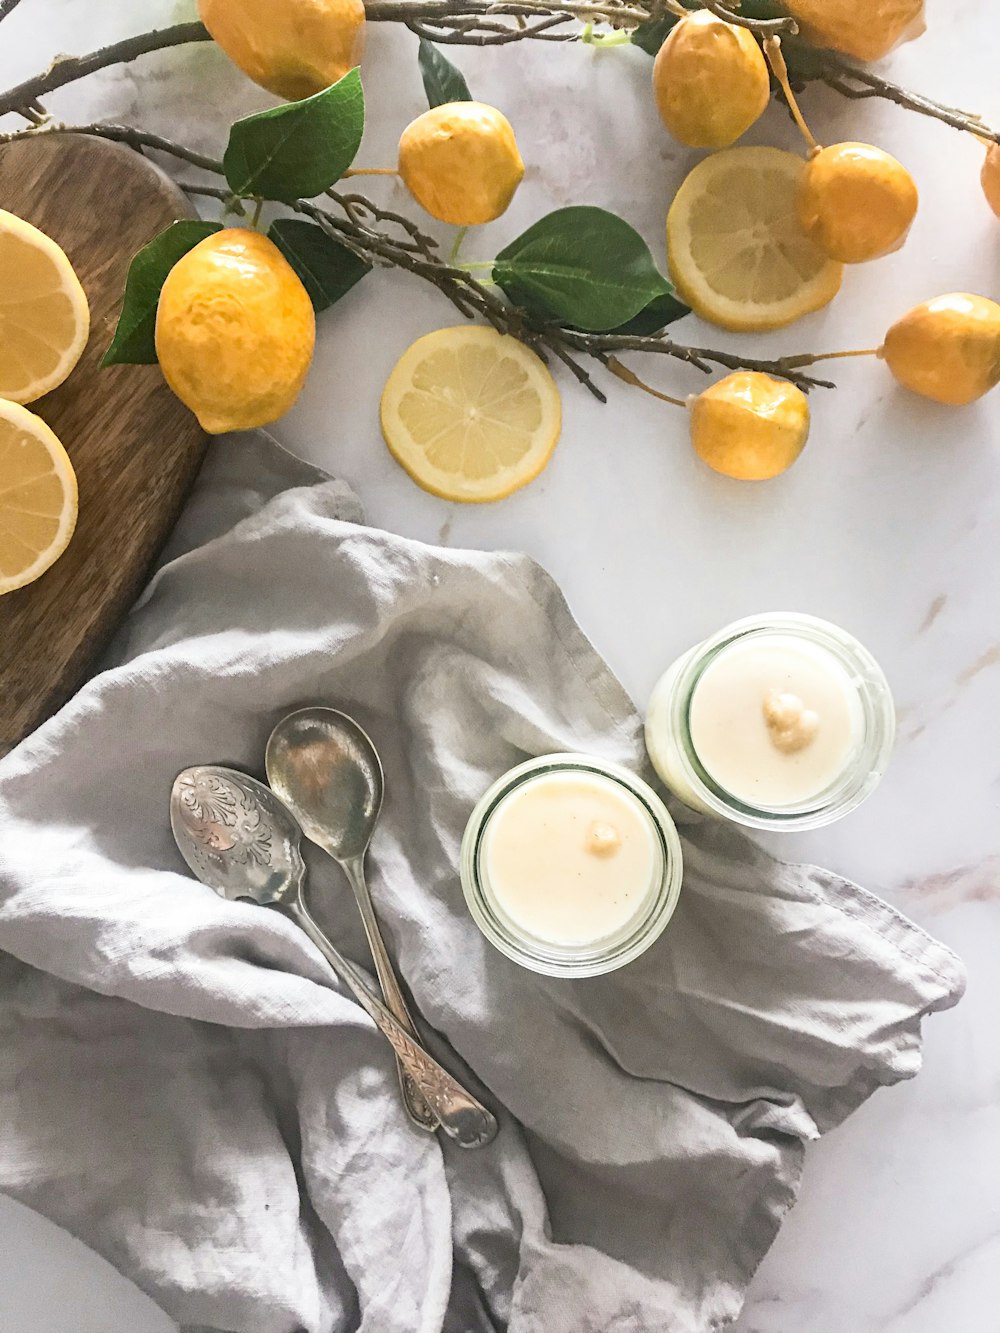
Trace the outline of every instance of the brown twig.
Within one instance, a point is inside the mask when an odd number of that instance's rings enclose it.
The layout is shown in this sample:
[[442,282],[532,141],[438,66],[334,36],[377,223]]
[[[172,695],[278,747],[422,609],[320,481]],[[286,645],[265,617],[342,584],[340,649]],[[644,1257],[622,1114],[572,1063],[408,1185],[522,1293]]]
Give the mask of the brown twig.
[[750,31],[762,36],[774,36],[784,34],[796,35],[800,29],[794,18],[789,17],[770,19],[756,19],[742,15],[739,11],[739,0],[734,3],[727,3],[722,0],[700,0],[701,6],[728,22],[746,28]]
[[0,23],[17,7],[21,0],[0,0]]
[[[646,0],[567,0],[366,0],[366,14],[369,19],[376,22],[395,21],[406,23],[419,22],[436,26],[439,22],[479,17],[491,19],[504,16],[516,19],[543,19],[557,15],[593,23],[605,22],[614,27],[633,27],[651,18]],[[532,35],[529,26],[519,29],[525,35]],[[516,23],[511,30],[518,31]]]
[[450,23],[450,27],[441,27],[415,20],[409,21],[406,26],[417,35],[439,44],[466,45],[481,47],[503,45],[529,38],[557,42],[570,42],[580,40],[579,32],[556,32],[551,30],[577,20],[572,15],[554,15],[530,25],[521,20],[512,26],[499,20],[475,18],[466,23],[456,19],[440,21]]
[[50,119],[26,129],[0,134],[0,146],[20,139],[65,133],[72,134],[83,134],[123,143],[137,150],[148,148],[164,152],[204,170],[217,174],[222,174],[222,162],[158,135],[128,126],[97,122],[84,125],[67,125],[61,122]]
[[167,48],[211,39],[202,24],[195,22],[140,34],[102,48],[83,56],[58,56],[44,73],[33,77],[0,94],[0,115],[13,111],[68,84],[115,64],[129,62],[143,55]]
[[348,216],[360,226],[367,226],[366,217],[377,223],[386,223],[397,228],[406,234],[407,240],[398,240],[397,244],[429,259],[434,259],[438,244],[437,240],[422,231],[418,225],[404,215],[375,204],[366,197],[356,193],[345,194],[332,189],[325,193],[341,207]]
[[794,52],[804,54],[804,63],[810,77],[815,77],[845,97],[853,99],[880,97],[904,108],[938,120],[956,129],[973,134],[986,141],[1000,143],[1000,130],[989,127],[976,115],[947,105],[908,90],[879,75],[867,67],[860,65],[832,50],[818,49],[795,41],[786,44],[794,65]]

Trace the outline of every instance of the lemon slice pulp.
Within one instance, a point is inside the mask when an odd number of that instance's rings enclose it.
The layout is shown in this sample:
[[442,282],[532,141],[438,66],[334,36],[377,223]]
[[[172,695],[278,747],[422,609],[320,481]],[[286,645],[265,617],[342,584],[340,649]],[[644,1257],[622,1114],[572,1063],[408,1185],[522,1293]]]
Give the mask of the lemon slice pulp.
[[0,596],[39,578],[66,549],[76,525],[78,500],[76,479],[70,459],[54,433],[41,419],[20,405],[0,400]]
[[21,219],[0,208],[0,397],[22,404],[33,402],[63,382],[79,361],[89,338],[90,319],[87,297],[67,256],[51,238]]
[[421,487],[442,498],[469,503],[485,503],[505,498],[537,477],[550,459],[561,430],[560,394],[546,366],[534,352],[517,340],[486,327],[469,325],[439,330],[421,337],[403,354],[386,383],[381,402],[381,421],[384,438],[392,455]]
[[725,328],[741,331],[762,331],[782,327],[830,302],[839,290],[843,266],[827,257],[805,233],[797,217],[796,200],[806,163],[794,154],[768,147],[740,147],[715,153],[697,165],[681,185],[667,215],[668,264],[680,296],[702,317]]

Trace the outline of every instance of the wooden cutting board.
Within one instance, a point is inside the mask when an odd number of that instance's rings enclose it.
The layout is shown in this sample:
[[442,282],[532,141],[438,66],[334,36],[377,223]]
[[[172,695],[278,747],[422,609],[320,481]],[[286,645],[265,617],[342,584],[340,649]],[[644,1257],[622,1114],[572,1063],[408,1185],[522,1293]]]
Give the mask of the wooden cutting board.
[[186,197],[158,168],[137,153],[116,143],[74,136],[29,139],[0,147],[0,206],[37,225],[64,247],[89,297],[92,321],[90,341],[82,360],[64,385],[29,407],[53,427],[71,457],[79,482],[79,522],[68,552],[34,584],[0,597],[0,755],[19,741],[69,699],[134,598],[175,519],[203,456],[207,439],[194,418],[169,391],[157,366],[100,368],[100,361],[112,338],[131,256],[173,220],[193,214]]

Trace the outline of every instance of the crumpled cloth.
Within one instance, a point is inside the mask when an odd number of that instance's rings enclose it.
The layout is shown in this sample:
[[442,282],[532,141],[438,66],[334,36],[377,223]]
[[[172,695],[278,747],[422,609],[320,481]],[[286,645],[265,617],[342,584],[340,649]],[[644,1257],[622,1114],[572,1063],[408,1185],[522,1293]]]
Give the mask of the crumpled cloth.
[[[885,903],[828,871],[777,863],[732,827],[681,814],[686,866],[680,906],[662,939],[625,970],[583,982],[537,977],[494,952],[466,913],[457,871],[460,836],[475,800],[500,773],[527,757],[558,750],[588,751],[646,772],[639,719],[631,702],[581,632],[551,579],[526,557],[435,549],[364,526],[351,493],[258,436],[217,443],[168,555],[119,637],[110,666],[0,764],[0,1189],[67,1227],[134,1280],[184,1326],[250,1333],[662,1333],[705,1333],[729,1323],[797,1190],[805,1143],[841,1121],[873,1091],[918,1072],[921,1017],[956,1003],[964,984],[959,960]],[[268,731],[285,711],[315,701],[347,708],[370,730],[385,760],[388,798],[369,861],[376,906],[430,1047],[498,1111],[502,1130],[491,1148],[468,1152],[410,1127],[402,1114],[390,1049],[293,924],[270,910],[222,900],[189,877],[170,837],[167,800],[175,773],[193,762],[224,762],[260,775]],[[355,906],[337,866],[309,853],[311,902],[350,955],[367,961]]]

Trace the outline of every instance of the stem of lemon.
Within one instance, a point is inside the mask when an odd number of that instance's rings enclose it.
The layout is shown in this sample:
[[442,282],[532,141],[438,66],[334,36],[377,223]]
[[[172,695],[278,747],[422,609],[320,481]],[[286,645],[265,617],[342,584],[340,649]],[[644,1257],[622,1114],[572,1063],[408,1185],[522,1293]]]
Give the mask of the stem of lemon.
[[805,121],[789,82],[787,66],[782,53],[780,37],[770,36],[763,40],[764,51],[771,69],[780,86],[791,113],[810,150],[811,155],[820,151],[820,147]]
[[610,356],[605,363],[608,370],[618,378],[633,387],[638,388],[660,400],[682,408],[687,406],[686,401],[666,394],[654,388],[642,380],[624,365],[616,357]]
[[350,168],[343,173],[343,177],[366,176],[398,176],[400,172],[395,168]]
[[257,197],[255,201],[254,210],[251,220],[251,228],[258,229],[264,203],[263,197]]
[[[872,356],[879,356],[882,348],[860,349],[839,351],[830,353],[810,355],[807,364],[811,365],[825,360]],[[805,363],[805,358],[797,358],[793,357],[788,359],[790,363]]]
[[449,253],[448,262],[454,265],[458,260],[461,251],[462,245],[469,229],[468,226],[461,226],[457,228],[451,249]]
[[623,30],[607,33],[595,33],[593,23],[588,23],[581,34],[580,39],[581,43],[602,48],[609,48],[631,43],[631,33]]

